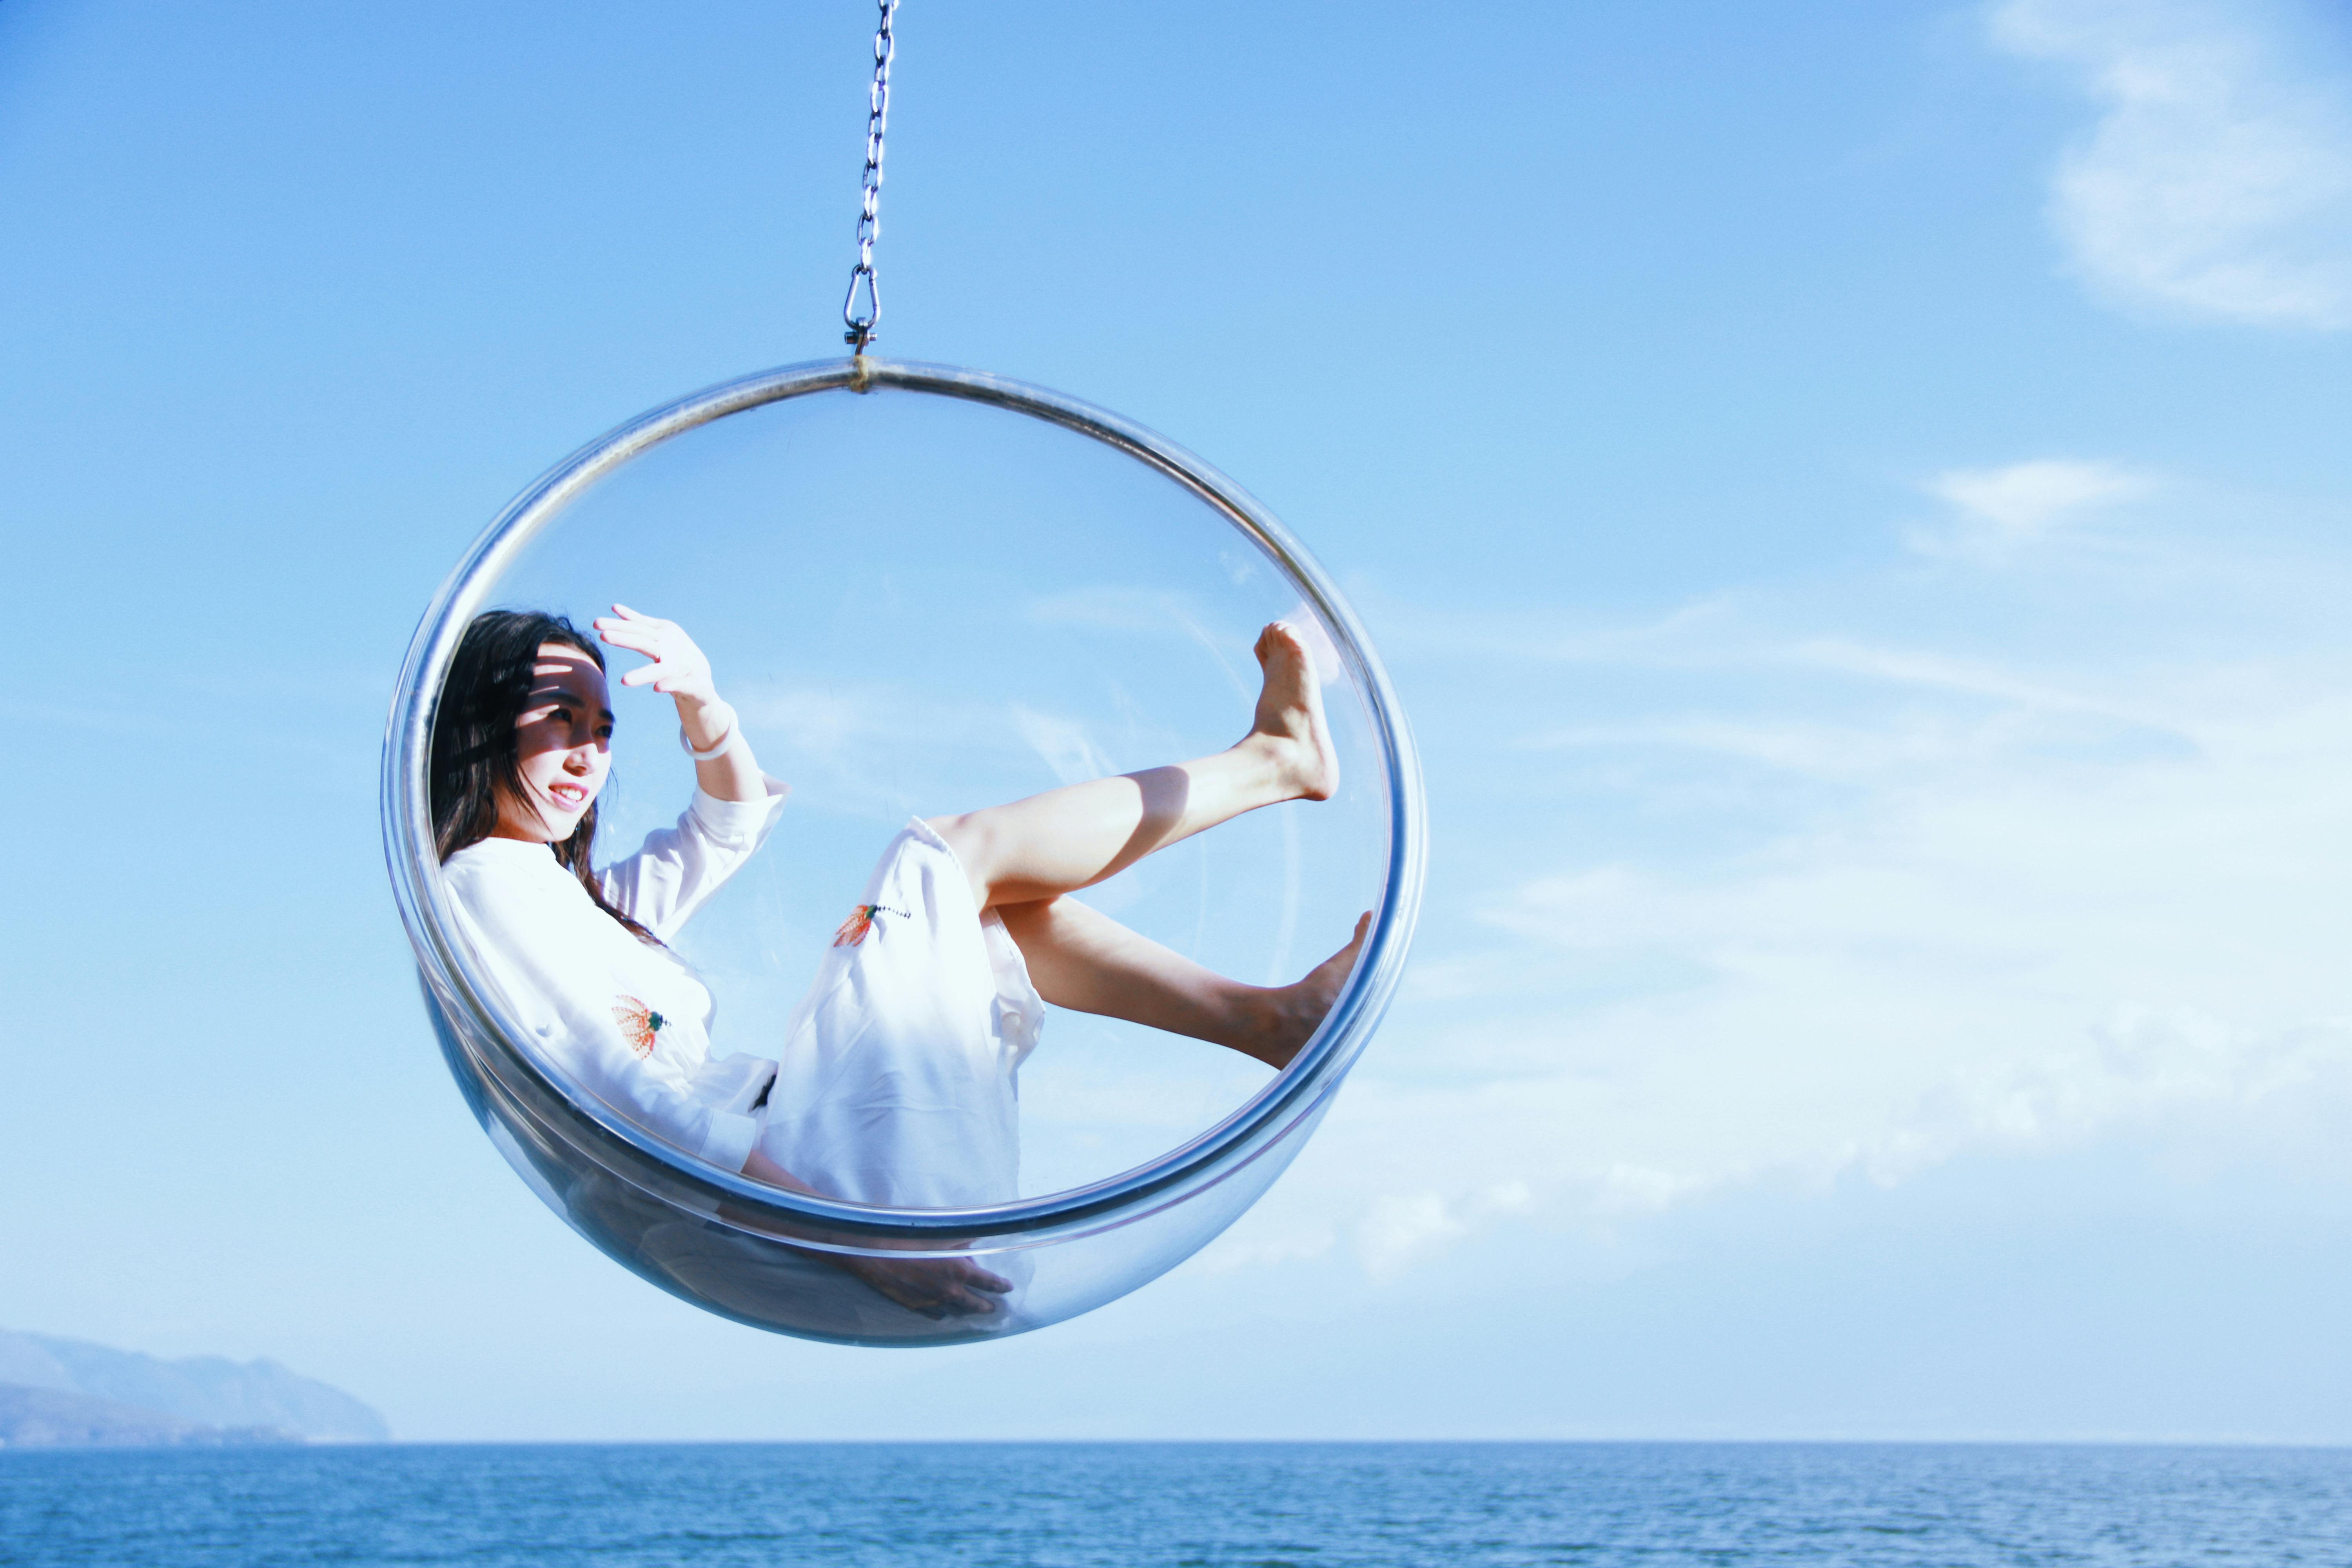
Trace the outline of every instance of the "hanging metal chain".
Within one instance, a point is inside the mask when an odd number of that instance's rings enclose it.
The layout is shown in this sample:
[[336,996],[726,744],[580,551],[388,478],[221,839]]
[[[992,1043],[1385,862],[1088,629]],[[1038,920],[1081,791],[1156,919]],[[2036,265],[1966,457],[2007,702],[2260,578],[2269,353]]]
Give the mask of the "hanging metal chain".
[[872,251],[878,234],[878,199],[883,178],[884,142],[889,100],[889,72],[895,51],[893,23],[899,0],[878,0],[879,18],[874,42],[875,72],[870,92],[870,108],[863,180],[862,209],[857,226],[858,259],[853,269],[844,306],[845,339],[858,355],[874,338],[881,312]]

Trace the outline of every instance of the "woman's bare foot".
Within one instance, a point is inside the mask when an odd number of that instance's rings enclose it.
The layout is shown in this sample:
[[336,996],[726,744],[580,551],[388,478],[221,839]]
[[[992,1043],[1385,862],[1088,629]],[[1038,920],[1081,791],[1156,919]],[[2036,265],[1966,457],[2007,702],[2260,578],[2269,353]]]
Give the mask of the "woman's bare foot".
[[1264,683],[1256,705],[1251,733],[1241,744],[1265,750],[1285,798],[1327,801],[1336,793],[1340,776],[1338,757],[1328,731],[1313,657],[1297,633],[1279,622],[1265,626],[1253,649],[1264,671]]
[[1259,1047],[1247,1053],[1278,1069],[1285,1068],[1316,1032],[1349,979],[1368,932],[1371,915],[1369,910],[1360,917],[1351,942],[1295,984],[1267,989],[1262,993],[1265,1011]]

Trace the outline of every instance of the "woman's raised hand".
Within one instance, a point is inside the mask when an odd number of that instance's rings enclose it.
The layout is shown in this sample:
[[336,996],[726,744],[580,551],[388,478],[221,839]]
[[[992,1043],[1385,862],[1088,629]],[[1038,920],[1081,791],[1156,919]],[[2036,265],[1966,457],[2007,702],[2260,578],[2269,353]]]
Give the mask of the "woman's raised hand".
[[687,709],[716,705],[719,701],[709,660],[690,637],[675,622],[643,615],[616,603],[611,616],[597,618],[593,624],[604,643],[645,655],[654,662],[627,672],[619,679],[625,687],[646,687],[677,700],[683,713]]
[[654,662],[621,675],[622,686],[647,688],[672,698],[677,709],[681,741],[696,759],[698,785],[717,799],[738,802],[755,801],[782,791],[762,774],[740,727],[736,711],[718,696],[709,659],[680,626],[615,604],[611,616],[597,618],[593,625],[606,644],[645,655]]

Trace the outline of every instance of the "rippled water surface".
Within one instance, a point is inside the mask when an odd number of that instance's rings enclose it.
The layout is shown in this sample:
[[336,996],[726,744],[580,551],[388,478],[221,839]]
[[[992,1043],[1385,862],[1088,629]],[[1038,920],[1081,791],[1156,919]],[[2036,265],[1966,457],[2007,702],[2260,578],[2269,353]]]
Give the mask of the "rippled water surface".
[[2352,1450],[1989,1446],[1579,1444],[1548,1445],[1093,1445],[484,1446],[0,1454],[0,1563],[15,1564],[1299,1564],[1911,1565],[2352,1565]]

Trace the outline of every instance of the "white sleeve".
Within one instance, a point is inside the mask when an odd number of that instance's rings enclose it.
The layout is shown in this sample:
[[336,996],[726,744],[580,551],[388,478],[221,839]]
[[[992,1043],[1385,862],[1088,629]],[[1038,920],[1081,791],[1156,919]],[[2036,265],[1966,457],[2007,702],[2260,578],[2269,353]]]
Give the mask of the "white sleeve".
[[605,868],[598,876],[606,900],[667,942],[702,904],[764,843],[784,802],[788,787],[772,779],[766,779],[767,796],[755,802],[723,802],[698,788],[688,807],[674,827],[655,830],[635,853]]
[[757,1119],[705,1103],[678,1067],[657,1056],[639,1054],[625,1031],[622,1010],[636,999],[614,993],[610,976],[575,960],[518,900],[501,898],[498,880],[457,872],[448,882],[461,931],[498,985],[509,1010],[551,1067],[653,1135],[725,1170],[740,1171],[757,1134]]

